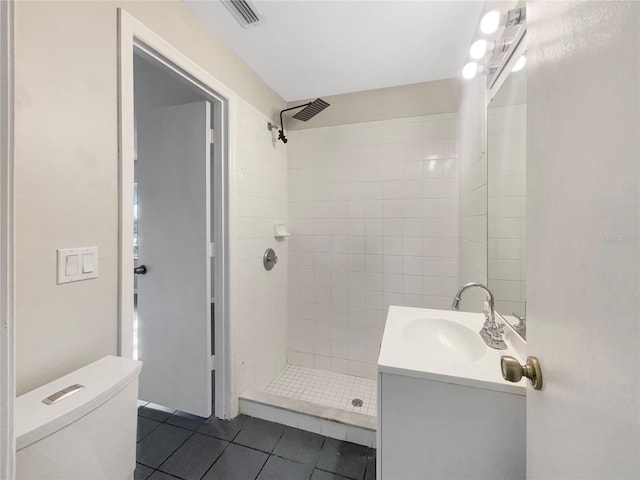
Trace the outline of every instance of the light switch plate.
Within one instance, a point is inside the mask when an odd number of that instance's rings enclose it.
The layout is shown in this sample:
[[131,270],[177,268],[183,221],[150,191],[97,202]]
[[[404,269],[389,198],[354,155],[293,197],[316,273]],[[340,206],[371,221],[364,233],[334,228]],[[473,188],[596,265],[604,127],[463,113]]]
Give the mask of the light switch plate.
[[[83,247],[81,248],[57,249],[57,284],[64,284],[98,277],[98,247]],[[77,266],[75,274],[67,275],[68,265],[67,257],[73,257],[77,257],[70,262],[76,262]],[[83,273],[86,269],[87,265],[91,271]]]

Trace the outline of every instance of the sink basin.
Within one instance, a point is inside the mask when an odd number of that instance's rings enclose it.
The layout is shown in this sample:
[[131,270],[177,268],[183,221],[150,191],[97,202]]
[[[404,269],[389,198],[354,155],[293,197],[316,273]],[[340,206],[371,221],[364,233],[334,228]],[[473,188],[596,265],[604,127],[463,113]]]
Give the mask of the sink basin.
[[448,366],[459,365],[477,361],[485,355],[487,348],[477,332],[456,322],[437,318],[420,318],[412,320],[405,324],[402,330],[402,336],[408,347],[415,348],[428,361],[437,365]]
[[500,367],[500,359],[502,355],[511,355],[523,360],[520,354],[513,350],[507,338],[509,348],[505,350],[496,350],[486,346],[479,334],[486,318],[483,313],[465,312],[394,306],[390,306],[388,313],[378,360],[378,373],[383,374],[391,374],[510,393],[517,395],[526,395],[526,380],[522,379],[518,384],[510,383],[503,379]]

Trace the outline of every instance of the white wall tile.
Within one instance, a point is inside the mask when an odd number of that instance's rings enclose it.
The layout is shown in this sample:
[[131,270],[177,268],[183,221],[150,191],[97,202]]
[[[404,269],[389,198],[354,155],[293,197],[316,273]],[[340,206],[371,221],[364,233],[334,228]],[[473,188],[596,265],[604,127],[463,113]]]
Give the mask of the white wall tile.
[[314,433],[321,434],[322,432],[322,419],[308,415],[300,414],[298,420],[298,428],[307,431]]
[[324,420],[323,418],[321,426],[321,434],[335,439],[342,440],[346,440],[346,428],[345,424],[329,421],[331,420]]
[[420,158],[419,160],[404,162],[402,164],[402,179],[418,179],[422,178],[423,161]]
[[[287,299],[289,239],[282,243],[276,243],[273,238],[273,223],[287,219],[290,205],[295,216],[298,209],[296,200],[288,204],[287,197],[299,198],[302,191],[288,188],[287,151],[284,145],[274,145],[268,136],[264,136],[264,125],[269,119],[246,102],[240,100],[238,116],[240,120],[237,173],[239,180],[238,216],[239,288],[238,304],[239,312],[236,362],[243,367],[237,370],[237,386],[239,393],[248,388],[259,389],[267,385],[283,367],[289,356],[294,362],[296,355],[287,353],[288,345],[297,345],[287,333],[287,316],[289,308]],[[260,267],[259,259],[268,247],[275,248],[279,258],[278,268],[268,273]],[[293,252],[314,251],[303,241],[298,240],[292,247]],[[308,231],[309,224],[303,222],[299,224],[301,234]]]
[[267,405],[245,401],[247,407],[252,403],[254,404],[250,407],[251,414],[247,413],[247,414],[257,418],[263,419],[269,421],[276,422],[276,413],[279,409]]
[[403,267],[402,272],[407,275],[423,275],[423,258],[421,252],[419,256],[412,256],[404,255],[402,258],[403,263]]
[[280,424],[285,425],[296,428],[298,427],[299,419],[300,415],[293,411],[279,408],[275,408],[275,422]]
[[403,294],[423,295],[423,277],[420,275],[403,275]]
[[365,255],[365,271],[368,273],[381,273],[384,271],[383,266],[383,255]]
[[383,274],[379,273],[366,273],[365,280],[366,284],[365,285],[365,290],[372,292],[379,292],[383,291],[383,278],[384,280]]
[[399,274],[403,273],[403,257],[400,255],[384,255],[384,272],[387,274]]
[[[380,236],[370,236],[374,234],[367,233],[364,243],[365,243],[365,254],[370,255],[379,255],[384,253],[384,237]],[[383,224],[380,220],[380,226]],[[378,230],[376,225],[376,231]]]
[[402,255],[403,251],[403,237],[397,236],[391,237],[384,237],[384,249],[383,253],[386,255]]
[[399,199],[402,198],[401,193],[401,185],[400,188],[398,199],[389,199],[386,196],[383,205],[383,214],[385,218],[403,218],[403,201]]
[[384,218],[383,223],[383,232],[384,236],[402,237],[403,233],[403,219],[399,218]]
[[[297,348],[289,358],[302,365],[375,378],[375,365],[388,305],[425,306],[444,305],[455,288],[458,264],[458,208],[457,125],[455,114],[451,116],[436,115],[290,132],[289,146],[297,145],[292,151],[287,182],[291,230],[290,238],[288,323],[296,333],[288,336],[289,348]],[[269,197],[269,190],[252,178],[247,178],[245,190]],[[265,224],[262,231],[249,225],[243,227],[247,239],[270,234],[271,224]],[[264,206],[258,201],[248,201],[247,211],[260,211]],[[242,246],[250,257],[257,242],[246,241]],[[248,296],[260,295],[260,283],[248,287]],[[515,231],[515,224],[499,226],[505,236]],[[279,185],[275,178],[270,186]],[[247,277],[253,271],[247,266]],[[273,196],[275,202],[284,197]]]
[[390,293],[403,293],[403,276],[400,274],[389,274],[385,273],[384,278],[384,291]]

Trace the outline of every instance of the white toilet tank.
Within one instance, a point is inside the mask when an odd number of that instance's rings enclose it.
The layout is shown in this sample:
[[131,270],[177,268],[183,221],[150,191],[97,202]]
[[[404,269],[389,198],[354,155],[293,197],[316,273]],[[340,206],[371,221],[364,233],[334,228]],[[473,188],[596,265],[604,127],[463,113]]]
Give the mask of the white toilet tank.
[[[137,415],[138,376],[142,366],[141,362],[113,356],[107,356],[89,365],[17,398],[15,406],[15,431],[17,443],[16,472],[18,480],[52,479],[105,479],[120,480],[131,479],[135,468]],[[55,400],[54,395],[69,387],[68,394],[49,404],[42,402],[48,398]]]

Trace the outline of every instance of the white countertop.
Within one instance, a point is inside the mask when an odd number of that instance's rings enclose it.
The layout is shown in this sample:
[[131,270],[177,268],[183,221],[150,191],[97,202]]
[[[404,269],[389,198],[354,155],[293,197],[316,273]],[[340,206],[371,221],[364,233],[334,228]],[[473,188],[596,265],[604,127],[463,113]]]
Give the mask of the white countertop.
[[[526,395],[526,378],[517,383],[506,382],[502,377],[500,365],[501,355],[510,355],[522,360],[521,356],[510,346],[508,350],[497,350],[487,347],[478,333],[477,339],[486,348],[478,359],[466,362],[451,363],[446,361],[440,362],[431,362],[424,348],[415,348],[416,338],[412,339],[412,345],[407,342],[405,327],[416,320],[427,322],[438,319],[456,323],[469,328],[475,332],[479,332],[484,322],[484,314],[453,311],[391,306],[388,313],[378,363],[378,372],[388,373],[498,391],[519,395]],[[506,342],[509,346],[509,337]]]

